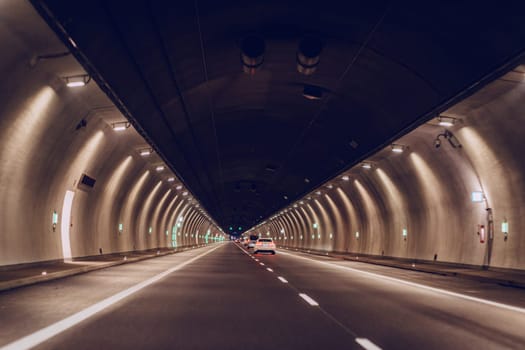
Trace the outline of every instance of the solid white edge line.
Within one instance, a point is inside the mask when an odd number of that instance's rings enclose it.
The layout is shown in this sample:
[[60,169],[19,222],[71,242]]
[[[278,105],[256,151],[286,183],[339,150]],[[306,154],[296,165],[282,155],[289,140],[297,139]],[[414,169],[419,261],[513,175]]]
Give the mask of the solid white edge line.
[[38,345],[44,342],[70,328],[98,313],[127,297],[160,280],[172,273],[199,259],[204,256],[221,247],[221,245],[184,262],[159,274],[122,291],[95,304],[64,319],[39,330],[1,347],[0,350],[16,350],[29,349]]
[[365,349],[368,350],[382,350],[382,349],[366,338],[356,338],[355,341]]
[[298,258],[307,260],[318,263],[318,264],[327,265],[331,267],[348,270],[368,276],[373,278],[382,279],[423,289],[451,296],[492,306],[525,314],[525,308],[510,305],[483,299],[462,294],[446,290],[440,288],[432,287],[391,277],[386,276],[349,267],[337,265],[330,263],[316,260],[283,252],[282,254],[289,255]]
[[309,304],[312,306],[319,306],[319,304],[313,299],[306,294],[304,293],[299,293],[299,296],[303,299]]

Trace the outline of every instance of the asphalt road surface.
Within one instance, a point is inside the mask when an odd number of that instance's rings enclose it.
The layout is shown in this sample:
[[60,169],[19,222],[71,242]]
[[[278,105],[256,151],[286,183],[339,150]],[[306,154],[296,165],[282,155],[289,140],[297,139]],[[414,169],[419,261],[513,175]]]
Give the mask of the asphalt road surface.
[[252,255],[234,243],[212,245],[158,258],[120,266],[0,293],[0,350],[36,348],[45,349],[334,349],[525,349],[525,290],[497,285],[314,256],[279,249],[276,255]]

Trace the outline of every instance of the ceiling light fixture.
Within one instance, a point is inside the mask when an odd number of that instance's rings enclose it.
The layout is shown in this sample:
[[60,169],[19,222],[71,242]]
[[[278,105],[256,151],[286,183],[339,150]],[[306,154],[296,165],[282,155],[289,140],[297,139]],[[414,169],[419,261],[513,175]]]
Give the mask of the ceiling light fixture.
[[306,99],[313,100],[320,100],[322,97],[323,93],[323,89],[317,86],[305,84],[303,88],[303,95]]
[[456,118],[445,116],[440,115],[439,117],[438,115],[438,121],[440,126],[449,127],[454,125],[456,121]]
[[114,131],[123,131],[129,128],[131,124],[129,124],[131,123],[126,121],[124,122],[120,122],[112,123],[111,125]]
[[66,81],[66,86],[71,87],[69,88],[80,87],[87,85],[91,80],[91,77],[87,74],[81,74],[83,75],[79,75],[64,77],[65,83]]
[[152,154],[153,150],[150,148],[139,149],[139,154],[142,156],[148,156]]
[[406,146],[398,144],[392,144],[391,147],[392,152],[397,153],[403,153]]

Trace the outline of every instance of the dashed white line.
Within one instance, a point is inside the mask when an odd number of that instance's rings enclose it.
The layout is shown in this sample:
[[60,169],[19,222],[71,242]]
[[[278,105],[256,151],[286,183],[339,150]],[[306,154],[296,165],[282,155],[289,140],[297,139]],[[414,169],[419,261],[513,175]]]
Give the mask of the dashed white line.
[[382,350],[382,349],[366,338],[356,338],[355,341],[365,349],[368,350]]
[[266,269],[270,272],[273,272],[273,269],[269,268]]
[[373,278],[385,280],[410,286],[438,293],[484,304],[492,306],[525,314],[525,308],[510,305],[470,296],[454,292],[439,288],[424,285],[417,283],[386,276],[353,268],[316,260],[313,259],[282,252],[283,254],[317,263],[322,265],[326,265],[335,268],[347,270],[362,274]]
[[260,262],[260,265],[262,266],[266,265],[264,263]]
[[288,283],[288,281],[284,278],[280,276],[277,278],[283,283]]
[[313,299],[306,294],[302,293],[299,293],[299,296],[306,301],[309,305],[314,306],[319,306],[319,304]]
[[208,254],[222,246],[218,246],[199,255],[146,280],[120,292],[66,318],[1,347],[0,350],[14,350],[29,349],[34,347],[63,332],[129,296],[162,279],[172,273],[178,270]]

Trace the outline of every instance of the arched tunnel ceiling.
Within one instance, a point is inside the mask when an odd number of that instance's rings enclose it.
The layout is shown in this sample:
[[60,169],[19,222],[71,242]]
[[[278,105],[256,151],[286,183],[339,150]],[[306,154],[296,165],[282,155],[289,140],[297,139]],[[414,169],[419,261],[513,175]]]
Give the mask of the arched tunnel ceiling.
[[[140,127],[207,210],[221,226],[249,227],[385,145],[404,131],[430,118],[479,82],[497,74],[499,68],[512,63],[525,49],[524,5],[497,6],[483,2],[432,2],[335,1],[314,2],[197,0],[193,1],[98,1],[32,0],[35,7],[119,107]],[[307,35],[320,38],[323,44],[317,69],[313,75],[301,75],[297,69],[298,42]],[[264,62],[254,74],[245,74],[241,68],[240,47],[242,39],[250,35],[257,35],[265,40]],[[302,97],[304,84],[321,87],[324,92],[320,101]]]

